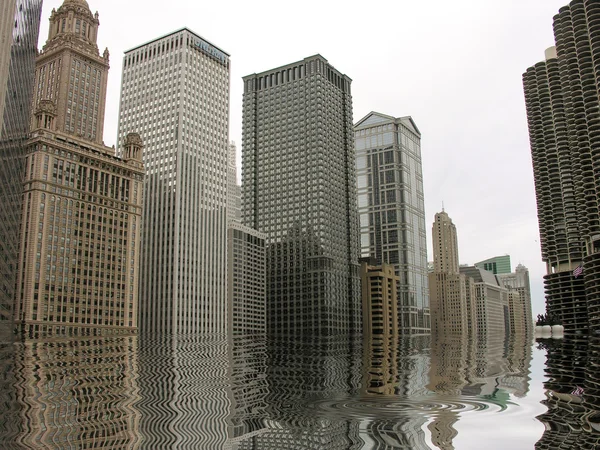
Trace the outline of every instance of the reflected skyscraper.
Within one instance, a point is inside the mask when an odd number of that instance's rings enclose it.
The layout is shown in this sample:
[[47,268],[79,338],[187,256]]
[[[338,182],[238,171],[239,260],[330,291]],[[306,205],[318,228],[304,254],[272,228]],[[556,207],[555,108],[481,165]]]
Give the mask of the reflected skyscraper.
[[421,156],[421,133],[410,116],[397,118],[372,111],[354,126],[358,188],[358,203],[360,218],[361,252],[363,257],[373,257],[377,264],[390,264],[394,266],[398,277],[398,306],[400,318],[400,332],[406,334],[430,333],[429,296],[423,182]]
[[508,408],[511,395],[518,397],[522,396],[528,391],[529,369],[531,359],[530,342],[522,337],[509,341],[503,334],[483,339],[469,339],[465,336],[447,336],[432,342],[429,389],[442,397],[442,404],[452,405],[433,412],[432,419],[428,426],[434,445],[441,450],[454,450],[453,441],[458,433],[454,425],[460,420],[462,405],[456,403],[461,397],[470,396],[471,404],[478,403],[502,409]]
[[227,226],[227,200],[229,140],[229,55],[185,27],[127,51],[124,56],[118,134],[120,143],[131,130],[145,130],[144,162],[147,172],[144,189],[144,221],[142,251],[140,266],[140,331],[152,333],[227,333],[227,263],[226,258]]
[[596,337],[591,340],[584,336],[568,336],[564,339],[539,341],[547,350],[546,372],[548,379],[544,384],[546,391],[546,398],[543,402],[548,408],[547,412],[537,417],[545,426],[544,436],[536,443],[535,449],[542,450],[560,448],[565,450],[596,449],[600,442],[600,428],[598,424],[598,410],[599,404],[597,398],[598,386],[596,382],[598,378],[598,341]]
[[[203,449],[228,449],[229,418],[231,410],[230,369],[227,335],[212,335],[204,334],[196,336],[190,335],[164,336],[140,335],[138,359],[139,374],[138,381],[140,399],[135,405],[140,414],[139,431],[142,449],[190,450]],[[245,386],[250,390],[251,384]]]
[[16,384],[17,398],[20,407],[19,418],[20,424],[19,433],[12,442],[1,448],[14,449],[55,448],[109,448],[123,450],[134,450],[140,448],[141,441],[138,428],[140,416],[134,404],[138,401],[137,374],[137,337],[124,338],[82,338],[78,340],[56,339],[46,341],[30,340],[15,345],[13,349],[18,380]]
[[340,333],[346,334],[360,327],[360,283],[358,265],[358,237],[356,205],[356,186],[352,124],[351,79],[331,66],[322,56],[316,55],[278,68],[244,77],[243,121],[242,215],[244,224],[267,235],[267,299],[269,332],[274,335],[314,338]]
[[1,324],[12,320],[15,292],[23,195],[22,179],[24,174],[23,161],[25,153],[25,142],[28,136],[31,106],[34,82],[35,62],[42,6],[42,0],[10,0],[2,2],[0,9],[0,170],[0,209],[2,216],[0,223],[0,328],[8,328]]

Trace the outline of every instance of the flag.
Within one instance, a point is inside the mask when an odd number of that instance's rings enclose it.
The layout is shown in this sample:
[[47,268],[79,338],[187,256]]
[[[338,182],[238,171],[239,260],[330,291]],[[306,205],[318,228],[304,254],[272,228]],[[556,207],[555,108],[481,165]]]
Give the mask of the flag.
[[584,393],[584,389],[578,386],[576,386],[576,390],[575,388],[571,393],[571,395],[580,396],[582,396]]
[[573,276],[576,278],[583,274],[583,267],[580,263],[573,271]]

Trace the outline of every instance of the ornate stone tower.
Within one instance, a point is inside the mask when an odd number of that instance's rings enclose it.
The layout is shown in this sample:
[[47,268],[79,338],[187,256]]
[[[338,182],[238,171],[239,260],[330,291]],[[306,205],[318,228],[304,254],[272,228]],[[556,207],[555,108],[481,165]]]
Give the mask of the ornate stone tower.
[[[86,0],[66,0],[58,10],[53,10],[50,19],[48,39],[36,62],[35,85],[32,110],[36,111],[41,101],[53,101],[56,113],[54,127],[56,131],[70,134],[102,145],[106,94],[109,65],[109,54],[107,49],[100,55],[97,44],[99,22],[98,13],[92,14]],[[32,123],[32,129],[37,128],[38,123]]]

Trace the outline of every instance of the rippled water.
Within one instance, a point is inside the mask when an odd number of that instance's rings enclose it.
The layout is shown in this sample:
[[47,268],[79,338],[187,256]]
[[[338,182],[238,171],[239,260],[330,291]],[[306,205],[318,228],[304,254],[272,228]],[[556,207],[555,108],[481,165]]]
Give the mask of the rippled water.
[[536,343],[492,338],[477,343],[464,339],[402,338],[399,342],[363,340],[359,338],[334,337],[318,342],[218,336],[173,336],[160,340],[143,336],[120,337],[50,338],[43,340],[3,340],[0,346],[0,449],[318,449],[564,449],[597,448],[600,425],[599,343],[581,338]]

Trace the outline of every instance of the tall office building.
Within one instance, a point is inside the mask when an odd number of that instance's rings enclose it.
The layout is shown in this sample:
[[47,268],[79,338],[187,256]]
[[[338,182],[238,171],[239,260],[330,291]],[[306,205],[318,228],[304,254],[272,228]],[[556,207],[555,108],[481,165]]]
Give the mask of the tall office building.
[[229,221],[241,222],[241,186],[237,183],[236,144],[232,141],[229,147],[228,172],[227,175],[228,179],[227,196],[227,216]]
[[[19,251],[19,239],[23,193],[22,177],[24,173],[23,162],[25,151],[25,143],[28,137],[32,95],[34,83],[35,62],[42,6],[42,0],[11,0],[0,3],[0,209],[2,216],[0,223],[0,322],[10,323],[13,317],[18,255]],[[8,326],[2,328],[12,328]]]
[[510,332],[510,320],[508,295],[508,291],[494,274],[483,269],[473,266],[462,266],[459,273],[464,274],[467,281],[467,288],[473,287],[475,294],[472,304],[475,308],[475,315],[477,323],[476,328],[477,333],[480,338],[488,336],[507,336]]
[[511,333],[515,334],[531,336],[533,332],[533,321],[531,303],[531,296],[529,272],[525,265],[519,264],[516,268],[514,273],[501,274],[497,276],[500,282],[508,291],[508,295]]
[[426,333],[430,331],[429,297],[423,184],[420,143],[421,135],[412,117],[396,118],[372,111],[355,125],[356,158],[358,187],[358,205],[360,218],[361,252],[363,257],[373,257],[378,264],[393,264],[399,278],[397,299],[400,316],[400,331],[407,334]]
[[[559,318],[567,331],[587,330],[589,325],[600,326],[600,195],[600,162],[596,157],[598,142],[596,130],[600,122],[600,93],[598,86],[600,76],[595,69],[600,62],[600,53],[594,43],[600,36],[600,32],[594,25],[600,14],[600,6],[597,2],[576,0],[561,8],[554,18],[554,33],[556,46],[546,51],[546,60],[531,67],[524,73],[523,78],[533,164],[541,243],[542,258],[548,268],[545,283],[547,312]],[[584,269],[583,276],[574,277],[573,270],[582,264]]]
[[124,57],[118,134],[119,142],[132,130],[139,130],[145,137],[144,161],[147,171],[144,195],[145,205],[140,293],[143,302],[140,306],[140,331],[172,333],[190,332],[223,333],[227,331],[227,264],[226,260],[227,224],[227,175],[229,148],[228,132],[229,114],[229,55],[188,29],[184,28],[127,51]]
[[[14,20],[16,0],[5,0],[0,7],[0,113],[4,112],[4,107],[7,90],[6,89],[8,80],[11,56],[11,47],[13,43],[13,36]],[[0,135],[1,137],[3,126],[3,121],[0,121]]]
[[504,255],[502,256],[498,256],[481,261],[474,264],[477,267],[479,267],[494,274],[507,274],[511,273],[511,266],[510,255]]
[[354,148],[352,122],[351,79],[334,69],[320,54],[269,71],[244,77],[243,118],[243,154],[242,215],[244,224],[267,234],[267,297],[269,330],[273,334],[317,338],[324,335],[360,330],[360,282],[358,265],[359,247]]
[[71,332],[84,328],[89,332],[130,331],[136,328],[140,234],[144,172],[142,161],[142,140],[138,134],[131,133],[124,137],[124,158],[116,158],[113,149],[102,145],[106,78],[108,67],[108,50],[101,57],[97,48],[98,14],[92,15],[85,1],[65,0],[62,6],[51,14],[48,41],[36,59],[31,134],[27,144],[24,162],[22,222],[15,311],[15,319],[29,334]]
[[475,306],[475,296],[474,286],[467,284],[466,276],[459,271],[458,244],[456,228],[446,211],[436,214],[432,229],[434,261],[434,270],[429,275],[430,298],[432,329],[433,333],[466,335],[474,333],[476,325]]
[[266,337],[266,258],[265,235],[238,223],[230,222],[228,226],[228,240],[227,244],[228,256],[228,300],[230,327],[230,336],[240,336],[250,335]]

